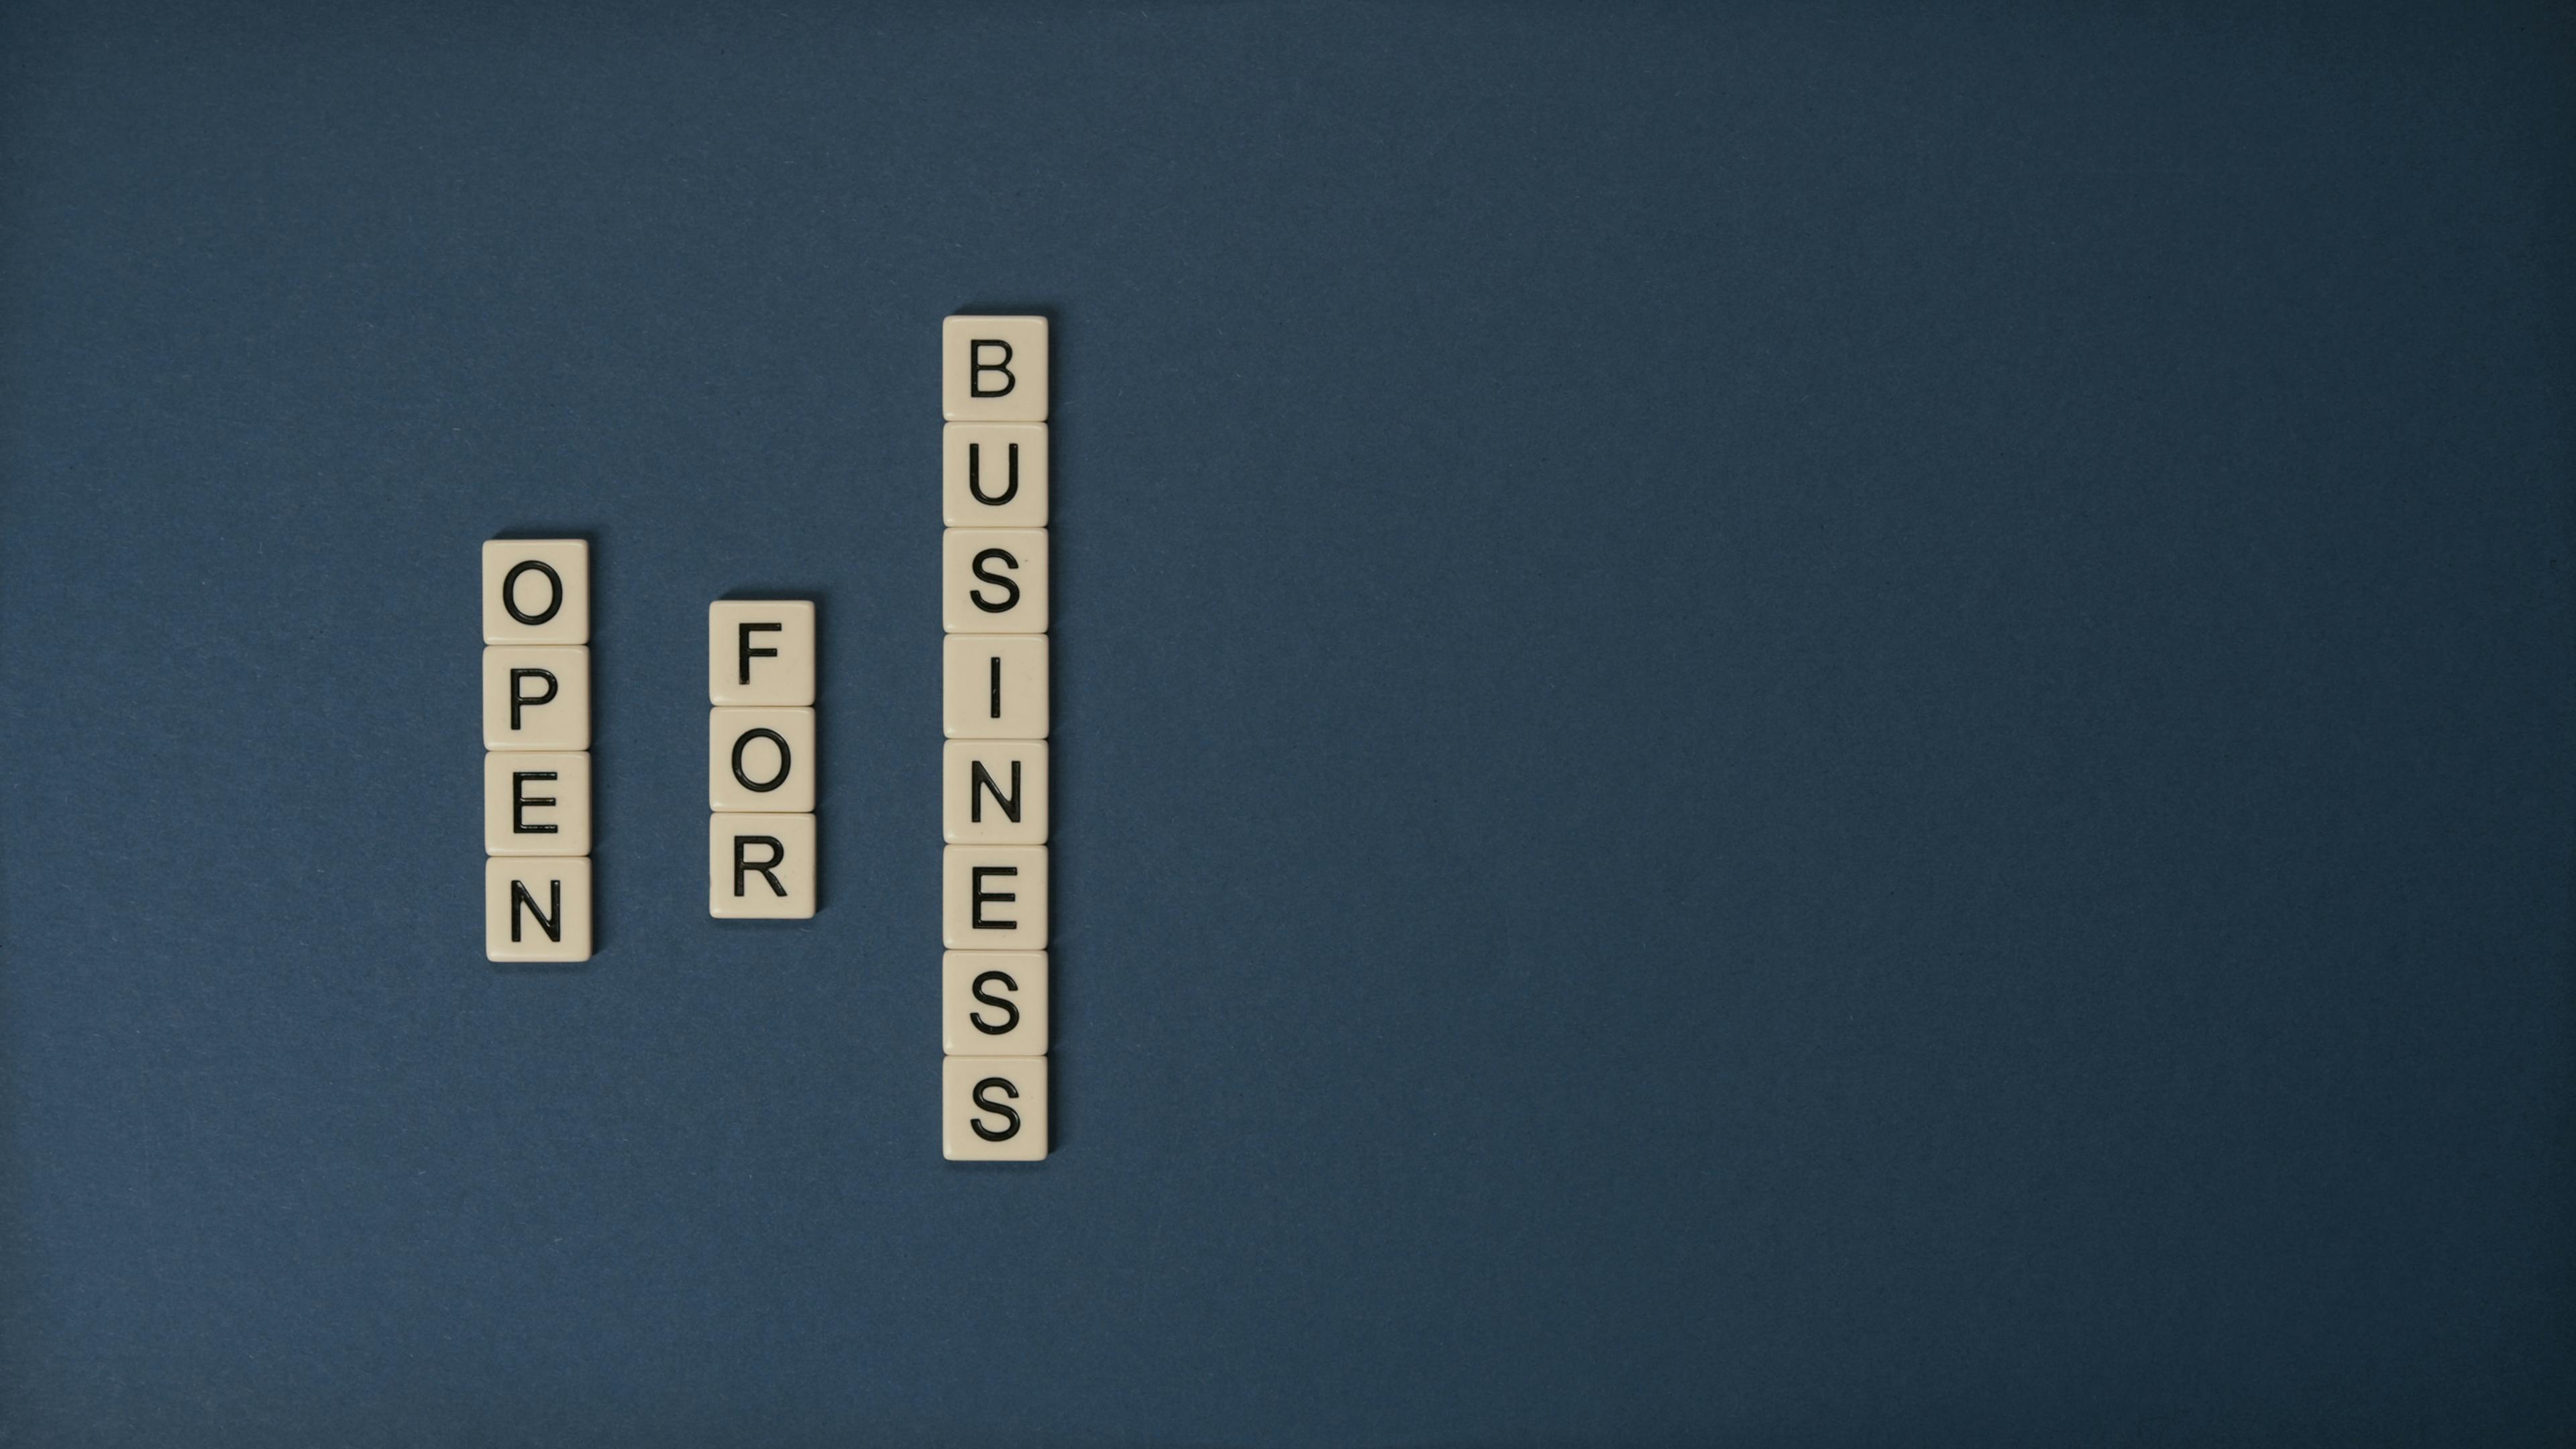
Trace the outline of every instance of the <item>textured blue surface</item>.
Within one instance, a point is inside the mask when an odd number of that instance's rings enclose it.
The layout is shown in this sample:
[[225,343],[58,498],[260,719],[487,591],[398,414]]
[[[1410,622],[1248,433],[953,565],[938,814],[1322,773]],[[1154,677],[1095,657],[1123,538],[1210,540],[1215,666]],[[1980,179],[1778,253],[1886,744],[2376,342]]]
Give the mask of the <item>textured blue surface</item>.
[[[1090,1443],[2566,1443],[2575,1432],[2570,495],[2570,37],[2564,11],[2197,13],[1277,7],[880,12],[341,5],[237,12],[14,5],[0,37],[0,1441],[33,1445]],[[1058,1155],[1038,1170],[950,1168],[936,1153],[937,318],[967,305],[1055,316]],[[582,972],[498,971],[480,957],[476,545],[503,529],[594,537],[601,954]],[[718,929],[703,910],[703,606],[772,588],[822,599],[825,912],[805,926]]]

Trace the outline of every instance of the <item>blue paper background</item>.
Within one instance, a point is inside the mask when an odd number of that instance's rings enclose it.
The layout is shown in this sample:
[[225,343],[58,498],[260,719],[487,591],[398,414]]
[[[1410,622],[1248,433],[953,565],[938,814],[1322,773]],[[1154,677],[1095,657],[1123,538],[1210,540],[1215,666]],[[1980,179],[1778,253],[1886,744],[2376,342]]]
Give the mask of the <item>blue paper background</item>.
[[[0,1441],[33,1444],[1641,1443],[2567,1442],[2576,1431],[2571,1094],[2570,25],[2552,8],[1934,7],[838,7],[10,6],[0,33]],[[1038,1170],[952,1168],[937,1156],[937,318],[966,306],[1055,316],[1058,1155]],[[579,973],[495,970],[480,959],[476,546],[504,529],[593,537],[601,953]],[[808,926],[718,928],[703,908],[703,606],[722,592],[820,598],[826,911]]]

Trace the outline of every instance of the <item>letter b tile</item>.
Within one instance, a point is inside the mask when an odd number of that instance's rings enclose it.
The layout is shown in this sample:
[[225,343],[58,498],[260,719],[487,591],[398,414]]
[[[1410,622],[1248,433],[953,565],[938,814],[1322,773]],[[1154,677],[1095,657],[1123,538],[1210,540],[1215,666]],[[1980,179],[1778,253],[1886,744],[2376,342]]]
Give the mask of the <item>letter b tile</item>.
[[950,316],[942,322],[943,411],[950,422],[1045,422],[1048,416],[1048,320],[1042,316]]

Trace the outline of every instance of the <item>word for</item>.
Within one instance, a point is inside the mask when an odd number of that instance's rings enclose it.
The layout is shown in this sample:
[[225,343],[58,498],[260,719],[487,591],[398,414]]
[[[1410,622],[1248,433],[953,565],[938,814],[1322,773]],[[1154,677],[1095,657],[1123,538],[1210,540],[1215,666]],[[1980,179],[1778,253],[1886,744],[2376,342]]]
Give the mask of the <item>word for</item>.
[[484,825],[487,849],[485,930],[487,957],[494,962],[583,962],[591,956],[592,922],[588,544],[582,540],[491,540],[482,547],[483,603],[482,728],[487,751],[484,774]]
[[1045,317],[950,316],[943,323],[943,712],[943,1038],[943,1153],[948,1160],[1040,1160],[1048,1152],[1048,884],[1049,584],[1048,323]]
[[816,752],[816,614],[809,600],[719,601],[709,609],[709,911],[718,919],[807,919],[817,908]]

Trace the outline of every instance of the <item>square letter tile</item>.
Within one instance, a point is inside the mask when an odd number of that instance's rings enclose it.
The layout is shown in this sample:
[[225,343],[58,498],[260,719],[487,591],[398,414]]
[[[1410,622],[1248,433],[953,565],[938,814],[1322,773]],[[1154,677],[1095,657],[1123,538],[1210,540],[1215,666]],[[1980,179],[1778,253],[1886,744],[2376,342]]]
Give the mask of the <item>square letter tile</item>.
[[806,919],[816,914],[817,892],[815,816],[808,814],[720,813],[710,816],[710,915],[722,919]]
[[949,317],[940,324],[940,408],[952,423],[1046,423],[1046,317]]
[[586,751],[590,743],[589,676],[586,646],[489,646],[482,652],[483,740],[487,750]]
[[943,656],[943,732],[950,738],[999,739],[1044,739],[1049,733],[1049,640],[1045,635],[952,634],[945,637]]
[[943,884],[943,942],[950,950],[1042,950],[1048,943],[1048,852],[1045,846],[947,846],[944,851]]
[[998,741],[954,740],[944,746],[942,815],[945,839],[952,844],[1044,844],[1048,837],[1048,745],[1043,741]]
[[811,813],[815,807],[818,758],[814,710],[807,708],[715,708],[710,710],[709,799],[711,810],[725,812]]
[[950,316],[943,321],[943,410],[948,421],[1005,422],[1044,422],[1048,416],[1048,320],[1041,316]]
[[584,857],[494,857],[486,861],[486,922],[487,958],[494,962],[581,962],[590,958],[592,939],[591,861]]
[[1045,529],[950,529],[943,536],[943,627],[949,633],[1046,633],[1049,620],[1049,535]]
[[943,1031],[945,1052],[952,1056],[1042,1056],[1048,1048],[1048,958],[1045,952],[949,951],[943,957]]
[[494,751],[485,756],[484,809],[487,854],[497,856],[587,856],[591,849],[591,756],[585,752]]
[[815,668],[816,652],[815,607],[809,600],[718,601],[710,605],[709,688],[711,705],[808,707],[816,698]]
[[959,1057],[944,1059],[943,1153],[950,1161],[1036,1161],[1046,1157],[1048,1144],[1047,1083],[1048,1063],[1045,1057]]
[[943,514],[948,527],[1045,527],[1049,520],[1049,473],[1048,430],[1045,424],[997,424],[953,423],[943,431]]
[[483,545],[483,631],[486,644],[587,644],[589,622],[588,544],[582,540],[490,540]]

